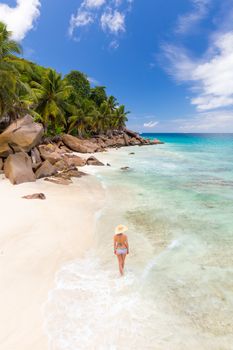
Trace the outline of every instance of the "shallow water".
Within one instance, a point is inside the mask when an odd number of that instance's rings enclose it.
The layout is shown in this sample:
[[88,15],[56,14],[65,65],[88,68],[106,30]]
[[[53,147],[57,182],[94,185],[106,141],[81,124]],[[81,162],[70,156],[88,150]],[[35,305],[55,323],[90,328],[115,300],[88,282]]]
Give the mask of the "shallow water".
[[[50,292],[49,299],[46,307],[47,329],[52,350],[104,349],[121,350],[129,349],[180,350],[185,349],[233,350],[233,159],[233,135],[166,135],[159,135],[167,144],[157,146],[137,147],[117,150],[113,156],[105,155],[113,167],[98,169],[98,176],[106,187],[107,199],[96,226],[95,243],[84,259],[70,262],[56,276],[56,288]],[[127,257],[125,277],[119,278],[116,259],[112,252],[112,232],[115,226],[120,223],[128,224],[129,228],[130,255]],[[119,170],[123,166],[130,166],[129,171]]]

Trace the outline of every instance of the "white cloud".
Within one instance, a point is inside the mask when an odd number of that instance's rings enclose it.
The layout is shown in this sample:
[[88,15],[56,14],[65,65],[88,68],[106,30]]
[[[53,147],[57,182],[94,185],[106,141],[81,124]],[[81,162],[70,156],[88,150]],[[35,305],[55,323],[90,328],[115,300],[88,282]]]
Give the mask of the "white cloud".
[[[187,132],[233,132],[233,27],[233,11],[222,7],[221,16],[221,21],[218,13],[212,22],[216,27],[215,31],[209,34],[207,47],[204,53],[198,57],[186,50],[184,46],[172,44],[164,44],[162,47],[165,60],[164,66],[167,71],[178,83],[187,84],[191,97],[189,97],[190,102],[196,109],[198,113],[183,119],[179,119],[174,121],[178,131]],[[186,34],[196,27],[197,22],[204,18],[208,13],[208,8],[214,4],[209,0],[191,0],[194,6],[194,11],[179,18],[176,33],[182,34]]]
[[182,33],[182,34],[186,33],[191,30],[194,26],[196,24],[206,16],[210,2],[210,0],[191,0],[192,5],[194,9],[190,12],[183,15],[179,16],[176,30],[177,33]]
[[69,34],[72,35],[76,27],[82,27],[87,25],[93,22],[94,20],[93,16],[90,12],[79,10],[76,16],[74,15],[72,15],[70,21]]
[[144,123],[143,125],[144,127],[151,128],[155,126],[160,122],[157,121],[151,121],[147,123]]
[[102,6],[105,2],[105,0],[86,0],[83,2],[83,6],[89,8],[97,8]]
[[16,7],[11,7],[5,4],[0,4],[0,21],[3,21],[13,33],[12,38],[18,41],[23,40],[26,35],[34,26],[35,20],[39,17],[40,13],[40,0],[17,0]]
[[119,42],[116,40],[112,40],[109,45],[109,48],[115,50],[119,47]]
[[181,47],[180,47],[173,45],[167,44],[162,45],[163,55],[169,63],[164,65],[167,72],[171,75],[179,82],[184,82],[189,80],[193,80],[191,78],[192,72],[195,68],[197,64],[194,60],[191,59],[186,51]]
[[233,111],[222,110],[220,111],[213,111],[201,113],[191,118],[183,119],[178,119],[174,121],[178,126],[179,130],[183,132],[233,132]]
[[168,58],[171,64],[170,72],[178,81],[191,83],[192,91],[197,95],[191,99],[191,103],[196,106],[198,110],[202,111],[225,107],[233,106],[233,31],[225,33],[219,33],[212,41],[208,50],[208,56],[198,60],[191,58],[183,49],[168,45],[164,47],[165,56]]
[[73,36],[75,29],[87,26],[91,24],[99,24],[102,30],[106,33],[116,37],[110,41],[109,48],[113,49],[117,49],[119,46],[119,41],[115,39],[119,34],[126,31],[126,17],[132,9],[133,0],[83,0],[83,1],[77,10],[77,13],[71,15],[69,30],[69,34]]
[[110,9],[110,11],[104,12],[101,17],[101,23],[102,29],[106,31],[108,30],[112,33],[116,34],[122,31],[123,33],[125,30],[125,15],[116,10],[113,13]]

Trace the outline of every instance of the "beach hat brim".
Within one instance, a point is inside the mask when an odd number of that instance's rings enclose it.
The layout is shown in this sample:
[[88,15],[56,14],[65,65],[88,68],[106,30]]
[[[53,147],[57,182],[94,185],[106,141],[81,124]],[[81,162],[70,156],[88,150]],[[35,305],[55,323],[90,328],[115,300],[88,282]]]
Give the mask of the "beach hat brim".
[[128,227],[124,225],[118,225],[115,229],[115,234],[118,234],[126,232],[128,229]]

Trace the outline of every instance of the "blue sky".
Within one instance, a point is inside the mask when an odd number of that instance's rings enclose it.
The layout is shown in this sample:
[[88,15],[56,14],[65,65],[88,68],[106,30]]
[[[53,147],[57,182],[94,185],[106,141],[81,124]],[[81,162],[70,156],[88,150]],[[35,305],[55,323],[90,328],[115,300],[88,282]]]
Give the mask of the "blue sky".
[[233,0],[70,0],[6,0],[0,2],[0,20],[5,21],[13,32],[14,38],[20,41],[24,49],[24,57],[43,65],[52,67],[64,74],[73,69],[84,71],[93,83],[106,86],[108,94],[113,94],[130,112],[128,126],[133,129],[146,132],[233,132]]

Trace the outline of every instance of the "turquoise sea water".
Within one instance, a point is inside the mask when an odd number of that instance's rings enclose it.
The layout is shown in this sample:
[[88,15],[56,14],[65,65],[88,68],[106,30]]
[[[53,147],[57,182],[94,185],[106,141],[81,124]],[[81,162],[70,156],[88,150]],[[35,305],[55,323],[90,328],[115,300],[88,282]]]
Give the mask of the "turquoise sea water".
[[[144,134],[143,137],[158,138],[166,143],[164,145],[127,148],[116,150],[113,155],[104,155],[106,161],[111,162],[111,167],[97,169],[97,175],[106,189],[106,204],[99,215],[95,235],[95,243],[85,258],[66,265],[57,275],[57,288],[51,292],[49,306],[47,328],[51,338],[51,348],[57,350],[98,349],[109,350],[143,349],[160,350],[208,350],[233,350],[233,134]],[[119,278],[115,258],[112,253],[112,231],[118,223],[128,224],[129,230],[130,254],[127,258],[125,277]],[[129,166],[129,170],[120,170],[124,166]]]

